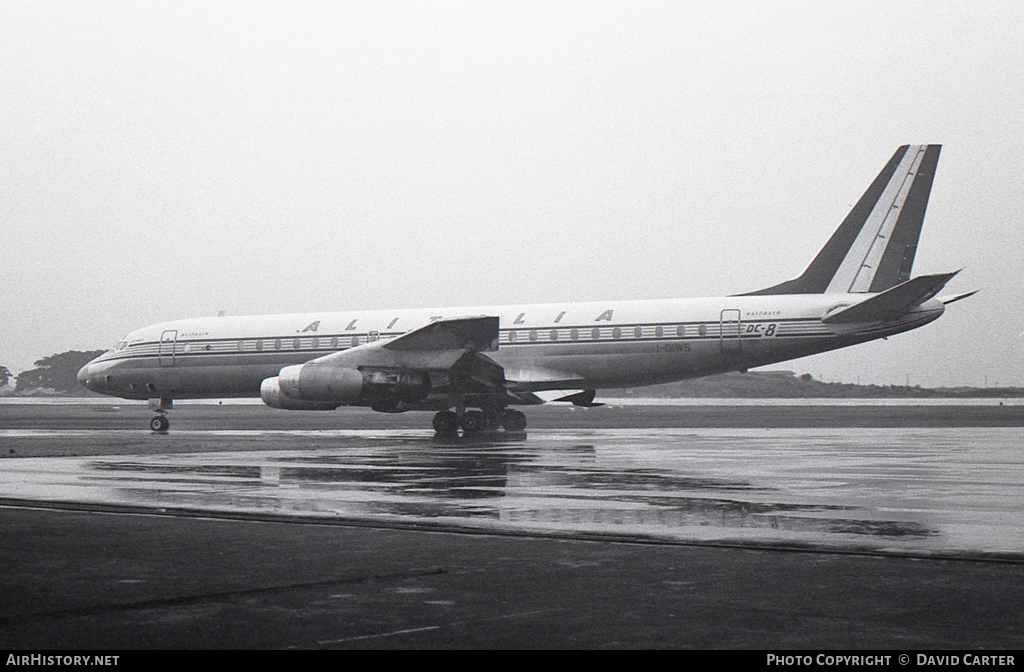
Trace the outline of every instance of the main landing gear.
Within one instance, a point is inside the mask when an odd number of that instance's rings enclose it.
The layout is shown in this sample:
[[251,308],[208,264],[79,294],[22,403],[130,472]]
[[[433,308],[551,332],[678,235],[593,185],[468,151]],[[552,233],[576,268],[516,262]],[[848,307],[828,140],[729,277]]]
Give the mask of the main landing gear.
[[168,398],[161,398],[157,399],[149,399],[149,409],[159,414],[150,420],[150,427],[153,432],[163,434],[167,433],[170,423],[167,417],[167,411],[173,407],[173,400]]
[[454,434],[460,427],[465,434],[470,434],[495,429],[500,426],[507,432],[521,432],[525,430],[527,422],[525,414],[516,410],[504,410],[499,414],[476,410],[465,411],[461,415],[449,410],[437,412],[433,419],[433,427],[438,434]]

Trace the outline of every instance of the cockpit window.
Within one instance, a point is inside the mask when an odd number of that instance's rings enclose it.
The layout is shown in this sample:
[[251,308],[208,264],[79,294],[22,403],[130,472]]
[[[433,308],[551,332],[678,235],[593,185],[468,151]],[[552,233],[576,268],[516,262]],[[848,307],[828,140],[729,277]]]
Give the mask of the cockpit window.
[[112,350],[115,352],[119,352],[127,348],[128,344],[127,339],[123,339],[115,345]]

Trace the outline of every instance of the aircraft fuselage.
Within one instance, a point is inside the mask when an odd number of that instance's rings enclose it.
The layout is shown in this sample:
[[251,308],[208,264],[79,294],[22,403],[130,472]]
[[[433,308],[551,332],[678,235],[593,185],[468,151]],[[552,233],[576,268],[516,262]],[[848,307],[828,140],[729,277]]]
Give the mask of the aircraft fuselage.
[[[260,383],[286,367],[378,340],[387,341],[439,319],[493,315],[500,319],[499,339],[484,352],[504,369],[514,391],[538,391],[550,389],[593,389],[649,385],[766,365],[892,335],[926,324],[943,314],[943,303],[933,299],[893,322],[863,325],[851,333],[836,333],[820,320],[834,309],[864,301],[865,295],[817,294],[576,303],[440,309],[356,311],[259,316],[194,318],[153,325],[130,333],[119,345],[82,369],[79,378],[91,390],[129,399],[168,398],[186,399],[260,396]],[[433,408],[434,404],[425,401],[420,407]]]

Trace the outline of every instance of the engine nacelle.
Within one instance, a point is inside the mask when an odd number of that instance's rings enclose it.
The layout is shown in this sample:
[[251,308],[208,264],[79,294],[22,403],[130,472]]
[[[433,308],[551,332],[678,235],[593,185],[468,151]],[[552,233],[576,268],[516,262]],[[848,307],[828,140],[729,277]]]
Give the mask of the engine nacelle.
[[352,403],[358,401],[362,395],[364,386],[364,375],[359,369],[318,365],[304,364],[285,367],[280,371],[279,376],[282,394],[288,398],[321,402]]
[[263,402],[273,408],[289,410],[335,410],[340,404],[329,402],[308,401],[300,399],[294,399],[283,394],[280,385],[280,378],[275,376],[262,381],[260,391]]
[[402,403],[411,404],[426,398],[432,388],[428,373],[418,371],[383,369],[364,370],[327,365],[308,363],[283,368],[277,377],[265,379],[261,385],[261,397],[266,404],[273,407],[297,410],[309,410],[332,409],[343,404],[368,404],[381,410],[392,410],[398,408]]

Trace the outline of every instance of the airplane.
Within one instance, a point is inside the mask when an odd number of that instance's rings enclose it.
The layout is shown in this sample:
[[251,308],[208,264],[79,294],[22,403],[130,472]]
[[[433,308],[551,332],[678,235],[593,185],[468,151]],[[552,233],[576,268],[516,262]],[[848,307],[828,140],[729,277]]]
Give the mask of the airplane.
[[153,325],[129,333],[115,347],[81,368],[77,379],[89,390],[126,399],[150,400],[152,431],[167,432],[173,399],[260,397],[272,409],[333,410],[341,406],[360,406],[383,412],[435,411],[432,424],[435,432],[471,434],[485,430],[525,431],[526,414],[511,407],[558,401],[591,408],[598,389],[644,386],[758,367],[891,336],[933,322],[952,303],[976,292],[935,298],[957,272],[911,277],[911,269],[942,145],[901,145],[803,273],[794,279],[756,291],[724,297],[621,301],[598,301],[460,308],[354,311],[187,319]]

